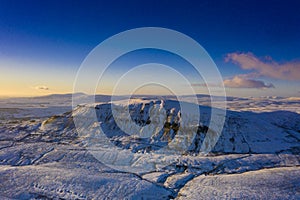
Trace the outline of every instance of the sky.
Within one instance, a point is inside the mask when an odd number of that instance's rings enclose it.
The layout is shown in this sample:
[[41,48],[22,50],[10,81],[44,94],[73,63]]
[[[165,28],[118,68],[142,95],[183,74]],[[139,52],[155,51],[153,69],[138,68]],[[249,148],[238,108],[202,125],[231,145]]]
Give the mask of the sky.
[[[127,30],[142,27],[161,27],[176,30],[196,40],[207,52],[213,60],[221,73],[226,90],[227,96],[300,96],[300,2],[296,0],[278,1],[257,1],[253,0],[235,1],[176,1],[159,0],[139,1],[132,0],[124,1],[31,1],[11,1],[1,0],[0,7],[0,96],[35,96],[56,93],[69,93],[73,91],[73,86],[77,71],[86,57],[99,43],[116,34]],[[145,49],[126,54],[115,61],[102,82],[97,93],[110,94],[112,91],[115,74],[124,73],[132,67],[145,63],[161,63],[174,67],[188,79],[197,93],[207,93],[200,75],[195,76],[191,66],[183,59],[171,53],[159,50]],[[156,87],[152,90],[147,87],[146,93],[154,93],[160,90]],[[179,84],[178,87],[185,88]]]

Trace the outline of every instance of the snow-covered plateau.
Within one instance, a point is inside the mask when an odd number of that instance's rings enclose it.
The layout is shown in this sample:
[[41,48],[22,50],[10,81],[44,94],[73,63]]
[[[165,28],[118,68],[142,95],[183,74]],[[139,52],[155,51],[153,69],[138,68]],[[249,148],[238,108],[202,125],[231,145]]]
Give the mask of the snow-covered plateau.
[[[189,95],[184,97],[184,105],[198,107],[200,119],[196,120],[184,112],[175,97],[148,97],[134,96],[129,105],[125,104],[122,96],[112,103],[109,96],[96,95],[96,103],[79,105],[72,110],[72,95],[53,95],[44,97],[0,99],[0,199],[300,199],[300,98],[267,97],[255,98],[240,98],[228,97],[224,126],[219,135],[210,124],[213,109],[218,114],[221,108],[211,108],[208,95],[197,95],[199,104],[191,104]],[[83,94],[79,94],[74,98],[90,98]]]

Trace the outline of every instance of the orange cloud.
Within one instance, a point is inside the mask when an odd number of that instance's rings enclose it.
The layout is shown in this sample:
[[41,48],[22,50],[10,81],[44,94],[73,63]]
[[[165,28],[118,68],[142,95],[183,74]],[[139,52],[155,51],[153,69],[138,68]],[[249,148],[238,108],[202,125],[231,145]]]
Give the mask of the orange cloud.
[[48,90],[50,89],[46,86],[36,86],[35,89],[40,90]]

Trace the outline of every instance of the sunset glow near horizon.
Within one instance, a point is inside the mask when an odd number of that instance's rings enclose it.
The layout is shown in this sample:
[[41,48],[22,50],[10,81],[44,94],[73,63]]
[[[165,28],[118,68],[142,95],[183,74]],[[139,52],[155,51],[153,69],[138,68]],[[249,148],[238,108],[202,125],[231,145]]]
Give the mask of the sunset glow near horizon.
[[[50,94],[72,93],[77,71],[88,54],[99,44],[106,39],[120,32],[140,27],[162,27],[175,30],[187,35],[199,43],[208,53],[216,64],[222,76],[226,90],[227,96],[300,96],[300,13],[298,12],[300,5],[297,1],[274,1],[270,2],[252,1],[231,1],[227,2],[215,1],[188,2],[180,1],[150,1],[141,3],[136,1],[91,2],[87,4],[83,1],[65,1],[61,2],[47,1],[19,1],[13,2],[4,0],[0,4],[0,96],[38,96]],[[201,77],[186,60],[170,52],[152,49],[145,49],[131,52],[117,59],[106,73],[102,83],[102,90],[96,90],[97,94],[111,94],[113,88],[112,81],[117,74],[121,74],[138,65],[149,63],[159,63],[172,67],[188,78],[196,93],[208,94],[208,92]],[[136,94],[171,94],[168,89],[155,85],[149,86],[137,89]],[[154,71],[152,76],[164,73],[163,71]],[[178,84],[184,93],[186,85]],[[170,82],[177,82],[170,77]],[[136,79],[142,78],[136,75]]]

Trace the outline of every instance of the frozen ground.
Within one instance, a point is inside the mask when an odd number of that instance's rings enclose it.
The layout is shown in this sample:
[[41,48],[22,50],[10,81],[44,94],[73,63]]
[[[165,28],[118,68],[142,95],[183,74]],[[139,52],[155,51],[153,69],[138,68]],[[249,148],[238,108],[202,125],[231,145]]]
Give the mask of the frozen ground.
[[[0,100],[0,193],[1,199],[168,199],[176,198],[187,199],[300,199],[300,114],[300,99],[294,98],[267,97],[257,98],[228,98],[229,107],[223,131],[216,145],[211,153],[207,155],[201,154],[201,145],[203,141],[203,137],[211,133],[204,128],[208,123],[210,112],[207,96],[199,95],[198,100],[200,105],[201,119],[201,127],[197,129],[191,143],[180,157],[176,157],[172,162],[165,166],[151,165],[138,159],[125,160],[122,167],[129,170],[118,170],[102,163],[108,162],[111,166],[118,165],[113,149],[101,146],[90,150],[91,142],[88,138],[99,139],[94,129],[98,127],[91,123],[85,127],[87,135],[82,136],[76,130],[72,119],[77,115],[85,117],[91,110],[97,111],[97,120],[112,144],[127,153],[131,153],[138,158],[144,155],[149,155],[151,159],[158,159],[162,156],[157,153],[159,149],[167,145],[177,135],[178,113],[180,109],[173,97],[165,97],[164,101],[166,110],[169,114],[169,123],[155,134],[141,139],[123,132],[119,129],[111,115],[109,97],[105,96],[97,96],[98,103],[94,105],[87,105],[76,108],[75,113],[71,112],[71,95],[53,95],[46,97],[4,99]],[[133,120],[141,126],[150,127],[155,121],[149,121],[148,116],[152,107],[161,102],[154,98],[148,98],[136,97],[129,109]],[[97,160],[96,153],[100,149],[106,153],[103,162]],[[125,122],[118,125],[129,130],[135,130]],[[139,134],[149,136],[148,129],[144,128]],[[143,166],[148,170],[143,171],[133,170],[138,166]],[[166,159],[172,159],[176,155],[166,155]],[[89,98],[82,94],[78,94],[78,98]],[[186,102],[191,97],[185,96]]]

